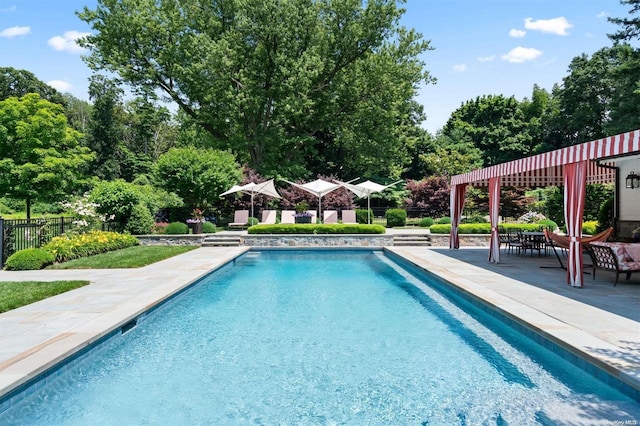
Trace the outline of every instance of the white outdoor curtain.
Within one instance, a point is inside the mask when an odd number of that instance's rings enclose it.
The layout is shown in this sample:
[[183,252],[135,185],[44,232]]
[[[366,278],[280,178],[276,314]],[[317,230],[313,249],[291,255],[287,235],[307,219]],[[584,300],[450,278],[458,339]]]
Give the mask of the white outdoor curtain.
[[568,164],[564,166],[564,197],[565,219],[567,230],[567,235],[570,239],[569,248],[569,255],[567,269],[567,283],[574,287],[583,287],[583,260],[581,240],[582,232],[582,221],[584,210],[586,191],[587,160]]
[[489,262],[499,263],[500,259],[500,252],[499,250],[500,246],[498,230],[499,209],[500,201],[500,189],[501,185],[500,181],[500,177],[491,177],[489,183],[489,207],[491,230],[491,236],[489,250]]
[[402,182],[402,180],[393,183],[388,185],[382,185],[368,180],[364,182],[357,184],[352,184],[349,182],[341,182],[336,180],[340,185],[346,188],[355,194],[359,198],[367,198],[368,221],[369,225],[371,223],[370,212],[370,197],[372,193],[378,193],[383,191],[397,184]]
[[450,199],[451,224],[450,239],[450,249],[459,249],[459,242],[458,227],[459,227],[464,206],[467,184],[463,183],[464,184],[453,185],[451,186]]
[[230,195],[228,194],[239,192],[250,195],[251,197],[251,217],[255,217],[254,214],[254,210],[253,206],[254,202],[254,195],[259,194],[265,195],[276,198],[281,198],[275,188],[273,179],[267,181],[260,183],[254,183],[252,182],[241,186],[239,185],[235,185],[225,192],[219,195],[221,196]]

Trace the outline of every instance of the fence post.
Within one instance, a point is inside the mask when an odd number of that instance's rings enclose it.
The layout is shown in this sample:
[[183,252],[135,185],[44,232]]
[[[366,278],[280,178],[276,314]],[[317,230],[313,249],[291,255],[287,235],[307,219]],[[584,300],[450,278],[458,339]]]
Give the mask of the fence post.
[[0,215],[0,269],[4,267],[4,238],[5,240],[4,231],[4,220]]

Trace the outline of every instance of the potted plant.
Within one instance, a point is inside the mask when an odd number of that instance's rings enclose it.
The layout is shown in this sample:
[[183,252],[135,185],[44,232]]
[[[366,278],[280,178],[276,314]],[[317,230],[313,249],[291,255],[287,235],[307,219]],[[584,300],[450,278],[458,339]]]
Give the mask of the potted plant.
[[193,210],[191,219],[187,219],[187,223],[192,227],[193,234],[198,234],[202,233],[202,224],[206,221],[204,217],[204,213],[201,209],[197,208]]
[[294,215],[295,223],[311,223],[312,216],[307,210],[309,205],[304,201],[303,201],[296,204],[295,208],[296,212]]

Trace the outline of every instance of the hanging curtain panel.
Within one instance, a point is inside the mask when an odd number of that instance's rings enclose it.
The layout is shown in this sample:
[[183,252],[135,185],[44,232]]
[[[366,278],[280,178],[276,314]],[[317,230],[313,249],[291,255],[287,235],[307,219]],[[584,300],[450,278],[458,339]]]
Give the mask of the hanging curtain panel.
[[583,287],[583,261],[581,240],[582,230],[582,223],[585,201],[586,187],[587,161],[580,161],[580,162],[568,164],[564,167],[564,197],[565,219],[568,237],[570,238],[568,265],[567,266],[567,283],[574,287]]
[[459,227],[464,206],[467,184],[460,184],[451,187],[450,200],[451,223],[450,240],[450,249],[459,249],[459,242],[458,227]]
[[498,226],[500,199],[500,191],[501,181],[500,177],[492,177],[489,182],[489,211],[491,227],[491,236],[489,250],[489,262],[495,263],[499,263],[500,259],[500,250],[499,252],[500,245],[497,225]]

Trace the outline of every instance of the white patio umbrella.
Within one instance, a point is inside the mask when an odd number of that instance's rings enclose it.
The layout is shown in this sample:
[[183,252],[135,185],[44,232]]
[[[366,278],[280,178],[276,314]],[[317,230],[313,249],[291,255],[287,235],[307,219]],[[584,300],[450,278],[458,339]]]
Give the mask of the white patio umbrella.
[[283,179],[281,179],[290,184],[313,194],[317,196],[319,201],[319,208],[318,217],[322,217],[321,214],[321,198],[332,191],[341,187],[341,185],[333,183],[320,179],[310,182],[303,184],[299,184]]
[[353,184],[344,182],[336,181],[342,186],[348,189],[355,194],[359,198],[367,197],[368,217],[368,223],[371,224],[370,211],[370,194],[375,193],[381,192],[390,187],[402,182],[402,180],[393,183],[388,185],[381,185],[377,183],[368,180],[358,184]]
[[241,192],[245,194],[249,194],[251,197],[251,217],[254,217],[253,212],[254,196],[257,194],[261,194],[269,196],[276,198],[281,198],[275,188],[273,179],[260,183],[254,183],[252,182],[241,186],[237,185],[232,186],[230,189],[219,195],[222,196],[228,195],[232,193]]

